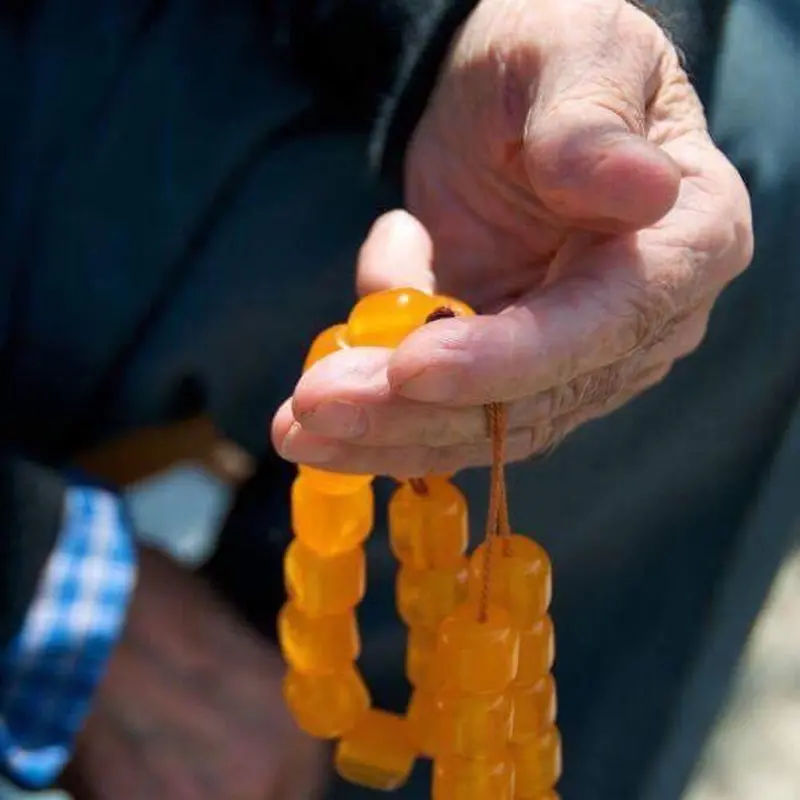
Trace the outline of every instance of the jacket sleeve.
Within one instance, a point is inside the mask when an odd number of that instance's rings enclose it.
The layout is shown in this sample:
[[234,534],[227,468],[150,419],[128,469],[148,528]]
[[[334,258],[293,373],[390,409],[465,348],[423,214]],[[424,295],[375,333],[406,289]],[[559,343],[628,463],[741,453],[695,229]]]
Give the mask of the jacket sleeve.
[[[374,166],[394,174],[402,162],[404,150],[436,80],[437,74],[454,34],[475,7],[478,0],[275,0],[276,28],[280,45],[292,64],[313,85],[329,108],[347,121],[373,124],[371,155]],[[729,0],[644,0],[639,4],[653,9],[684,55],[690,74],[700,73],[709,81],[708,62],[712,62]]]

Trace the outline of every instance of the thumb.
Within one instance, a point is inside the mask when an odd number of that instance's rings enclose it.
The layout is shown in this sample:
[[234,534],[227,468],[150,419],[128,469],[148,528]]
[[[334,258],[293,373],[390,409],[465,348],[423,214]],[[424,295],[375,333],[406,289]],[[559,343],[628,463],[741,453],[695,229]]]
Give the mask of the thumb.
[[430,236],[425,228],[415,217],[403,210],[394,210],[383,215],[374,223],[359,253],[356,284],[359,296],[394,288],[415,288],[431,294],[434,290],[435,281],[432,269],[433,247]]
[[573,221],[604,230],[634,229],[651,225],[663,217],[677,201],[681,175],[677,165],[666,152],[647,139],[647,109],[662,85],[665,48],[672,47],[656,23],[642,12],[627,4],[621,13],[612,16],[590,0],[582,5],[595,7],[597,19],[589,12],[562,37],[562,46],[545,55],[536,96],[527,116],[523,142],[526,173],[536,194],[550,210]]

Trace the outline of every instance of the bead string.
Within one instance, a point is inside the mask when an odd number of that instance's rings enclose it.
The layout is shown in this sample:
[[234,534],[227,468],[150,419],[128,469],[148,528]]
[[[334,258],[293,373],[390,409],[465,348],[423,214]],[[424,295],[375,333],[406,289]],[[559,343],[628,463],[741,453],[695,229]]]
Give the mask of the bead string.
[[427,482],[421,478],[408,478],[408,484],[417,496],[426,496],[429,494],[429,490]]
[[[520,799],[559,800],[552,790],[561,775],[561,760],[552,674],[553,636],[549,615],[551,570],[546,554],[526,537],[510,531],[504,466],[508,411],[500,404],[484,407],[492,465],[485,542],[468,557],[468,501],[446,477],[407,479],[394,493],[388,508],[389,543],[400,563],[395,602],[409,633],[405,670],[414,691],[405,715],[376,709],[356,663],[361,651],[355,611],[364,596],[366,572],[364,545],[373,523],[372,476],[344,476],[302,466],[292,489],[292,527],[296,538],[286,553],[285,571],[288,600],[278,619],[279,640],[289,668],[282,688],[286,702],[301,728],[315,737],[337,740],[334,757],[336,771],[347,781],[388,792],[406,783],[418,757],[434,759],[433,799]],[[315,338],[303,369],[346,346],[396,346],[421,322],[473,313],[462,302],[444,297],[431,298],[410,289],[364,297],[345,323],[331,327]],[[481,719],[482,689],[492,686],[491,698],[503,682],[502,704],[492,704],[485,728]],[[518,642],[519,663],[512,657],[513,642]],[[403,312],[395,322],[390,315],[394,308]],[[503,741],[503,751],[488,739]]]
[[487,621],[491,591],[492,569],[495,539],[500,537],[503,541],[503,556],[510,556],[510,527],[505,478],[505,435],[507,423],[507,411],[504,405],[499,403],[487,404],[485,410],[492,449],[492,458],[489,496],[482,569],[480,597],[478,603],[478,621],[483,623]]

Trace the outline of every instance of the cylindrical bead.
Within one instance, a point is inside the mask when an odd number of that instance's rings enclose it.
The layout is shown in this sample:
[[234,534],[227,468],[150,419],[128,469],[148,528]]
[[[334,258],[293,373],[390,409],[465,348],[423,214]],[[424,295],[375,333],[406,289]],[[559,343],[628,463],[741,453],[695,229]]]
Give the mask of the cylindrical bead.
[[510,741],[517,744],[522,744],[541,736],[555,723],[557,708],[555,683],[551,675],[546,675],[533,684],[524,686],[513,684],[509,692],[511,701],[513,705],[513,722]]
[[433,299],[437,308],[446,308],[452,311],[457,317],[470,317],[475,315],[474,310],[462,301],[447,295],[435,295]]
[[514,683],[519,686],[534,684],[551,671],[553,667],[555,656],[555,638],[552,620],[549,616],[545,616],[531,624],[519,629],[520,642],[519,668]]
[[342,737],[337,746],[335,756],[335,765],[339,775],[352,783],[377,790],[392,791],[406,783],[416,760],[416,749],[409,734],[407,721],[402,717],[382,711],[371,709],[359,721],[356,726]]
[[[491,572],[490,595],[491,602],[508,610],[515,625],[521,628],[532,624],[545,615],[550,605],[552,593],[552,570],[549,558],[544,550],[530,538],[514,535],[500,543],[495,543],[491,550]],[[483,590],[486,543],[477,548],[471,559],[470,578],[470,593],[473,598],[478,598]]]
[[295,479],[292,489],[292,524],[295,535],[309,547],[322,555],[332,555],[351,550],[361,544],[368,536],[373,526],[374,506],[372,487],[366,484],[356,491],[348,494],[327,494],[315,491],[305,476],[301,474]]
[[407,710],[407,719],[409,727],[409,733],[418,751],[426,757],[433,758],[436,737],[433,724],[435,708],[435,694],[432,690],[416,689],[411,694]]
[[424,479],[427,494],[419,494],[408,483],[401,486],[394,492],[388,508],[390,543],[394,554],[401,563],[413,569],[433,569],[453,567],[461,564],[468,545],[468,512],[466,500],[458,488],[447,480],[433,477]]
[[411,627],[408,631],[406,651],[406,677],[413,687],[434,690],[439,684],[435,671],[437,638],[438,634],[436,628]]
[[461,603],[467,598],[468,561],[463,557],[457,566],[433,570],[416,570],[403,565],[398,572],[396,586],[396,601],[399,614],[409,627],[434,628]]
[[300,672],[311,675],[329,674],[345,669],[358,658],[360,651],[360,641],[356,618],[352,611],[319,617],[309,617],[302,613],[293,602],[286,603],[278,616],[278,629],[281,648],[287,663]]
[[321,676],[309,676],[290,669],[283,680],[283,693],[286,703],[299,727],[311,736],[324,739],[334,738],[342,735],[355,726],[359,719],[370,708],[370,697],[366,686],[357,670],[352,665],[345,670]]
[[517,631],[512,626],[507,610],[489,605],[485,621],[478,621],[474,606],[463,604],[441,623],[436,654],[436,668],[447,688],[467,693],[502,693],[513,680],[518,669],[519,639]]
[[451,691],[441,691],[436,693],[430,713],[433,732],[432,750],[436,757],[457,756],[464,758],[482,758],[505,753],[511,735],[513,712],[512,700],[507,693],[489,694],[467,694]]
[[284,561],[284,573],[287,592],[299,610],[308,616],[319,616],[342,613],[357,606],[364,596],[366,587],[366,560],[363,548],[359,547],[332,556],[323,556],[305,545],[302,541],[295,539],[287,550]]
[[363,297],[353,309],[349,317],[347,327],[347,341],[353,346],[361,346],[395,348],[412,332],[425,323],[427,317],[437,307],[432,297],[414,289],[393,289],[377,292]]
[[347,339],[347,324],[339,324],[328,328],[320,333],[313,342],[306,357],[304,365],[304,371],[306,371],[317,362],[339,350],[349,346]]
[[[535,800],[561,800],[560,796],[557,792],[553,791],[549,791],[537,796]],[[527,800],[519,795],[515,794],[514,796],[514,800]]]
[[507,753],[493,758],[472,760],[453,757],[437,759],[434,766],[433,800],[513,800],[515,784],[514,766]]
[[541,795],[554,788],[560,779],[562,770],[561,741],[556,727],[552,727],[543,734],[525,743],[512,745],[511,750],[515,765],[516,779],[516,797],[522,800],[539,800]]
[[321,494],[343,495],[354,494],[372,482],[374,476],[339,473],[327,471],[301,464],[298,468],[300,475],[304,478],[307,485],[315,492]]

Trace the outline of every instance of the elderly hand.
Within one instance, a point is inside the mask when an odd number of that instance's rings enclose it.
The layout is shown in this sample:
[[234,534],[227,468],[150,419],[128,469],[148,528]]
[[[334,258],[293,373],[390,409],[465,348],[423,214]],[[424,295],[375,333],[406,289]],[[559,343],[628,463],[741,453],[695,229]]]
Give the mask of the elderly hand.
[[483,0],[459,33],[408,151],[405,170],[408,213],[396,211],[377,221],[362,250],[357,278],[361,293],[410,284],[455,295],[474,305],[484,316],[435,322],[414,333],[395,351],[357,348],[330,356],[305,375],[274,421],[272,438],[285,458],[343,471],[412,475],[484,464],[491,458],[482,404],[497,401],[509,403],[509,457],[517,460],[547,448],[581,423],[610,412],[665,377],[674,363],[700,345],[715,298],[751,259],[752,235],[748,196],[739,175],[710,139],[702,107],[666,34],[648,14],[621,0]]
[[326,775],[323,748],[296,729],[281,699],[281,681],[285,669],[279,654],[242,624],[202,581],[154,551],[141,552],[139,580],[123,640],[110,665],[72,761],[60,784],[77,800],[231,800],[309,800],[320,796]]

